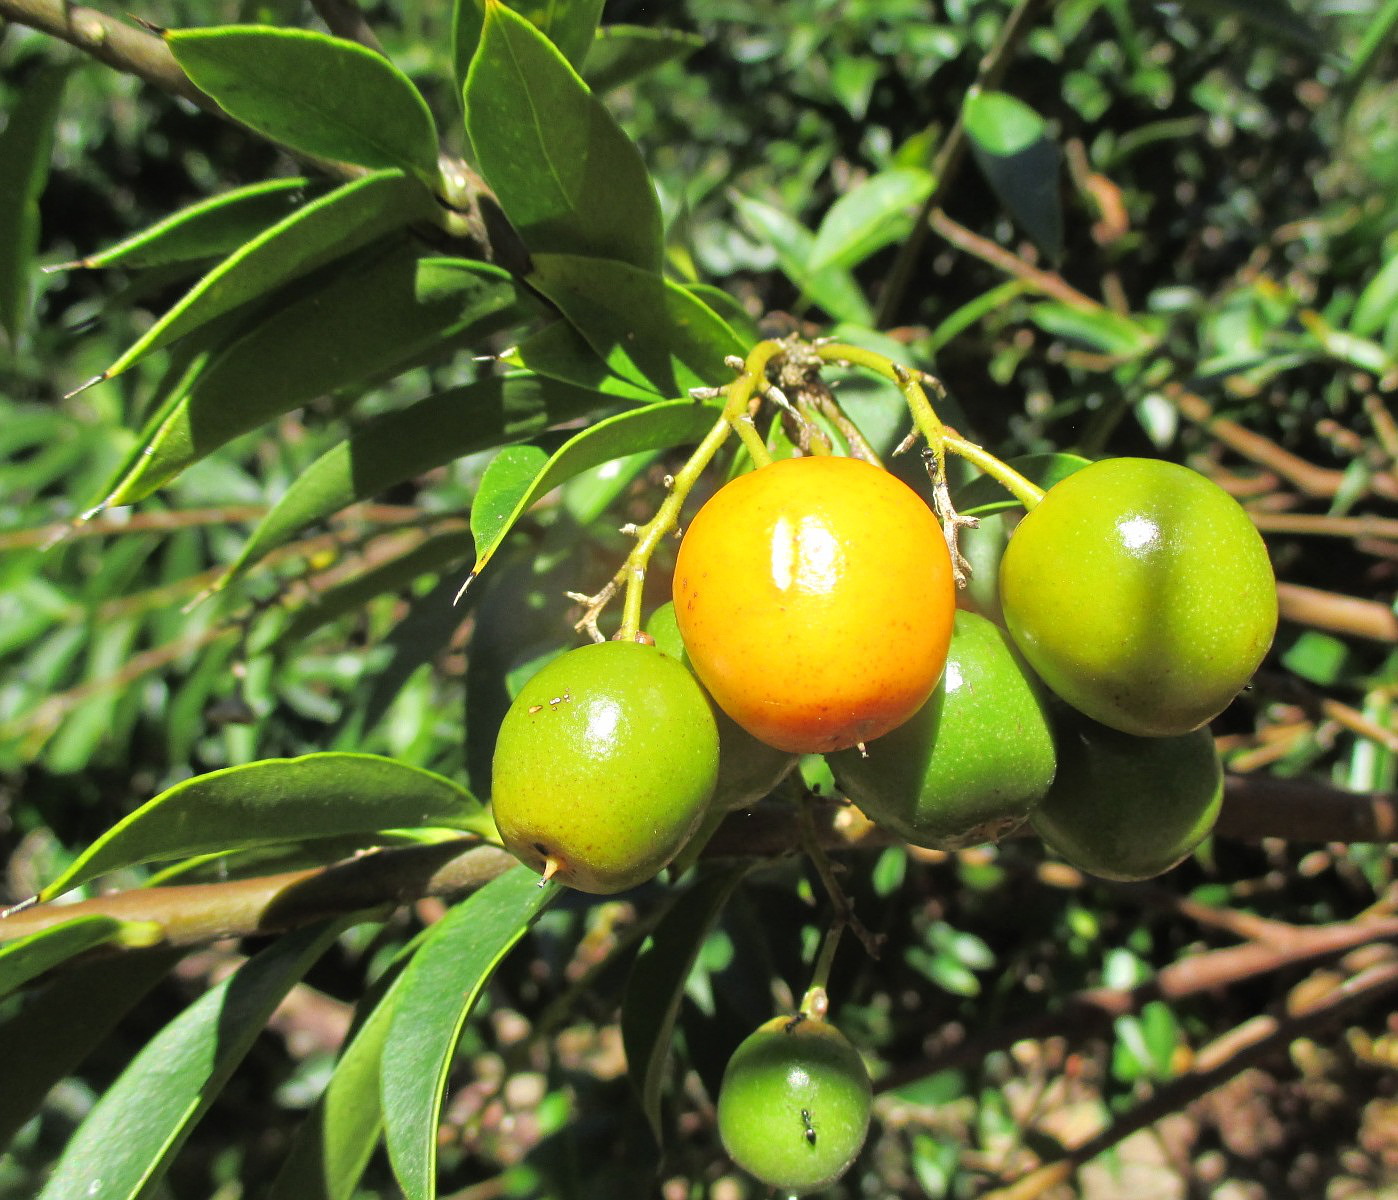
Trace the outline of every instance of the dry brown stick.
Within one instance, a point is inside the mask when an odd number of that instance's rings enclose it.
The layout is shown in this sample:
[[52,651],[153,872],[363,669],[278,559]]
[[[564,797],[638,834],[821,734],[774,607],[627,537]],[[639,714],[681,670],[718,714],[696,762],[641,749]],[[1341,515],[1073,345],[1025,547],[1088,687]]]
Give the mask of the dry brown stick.
[[1249,509],[1249,515],[1259,530],[1265,533],[1282,533],[1347,538],[1372,537],[1398,539],[1398,519],[1373,516],[1344,517],[1321,514],[1306,514],[1271,512]]
[[1133,1134],[1188,1105],[1253,1064],[1285,1050],[1297,1038],[1308,1034],[1398,987],[1398,963],[1385,963],[1360,971],[1301,1010],[1282,1017],[1263,1015],[1251,1019],[1201,1049],[1189,1070],[1157,1088],[1149,1098],[1121,1115],[1097,1135],[1068,1150],[1062,1159],[1036,1169],[1007,1186],[986,1194],[985,1200],[1032,1200],[1053,1186],[1067,1181],[1080,1167]]
[[1398,641],[1398,617],[1389,606],[1378,602],[1290,583],[1278,583],[1277,588],[1281,618],[1316,628],[1391,644]]
[[1040,1014],[935,1052],[923,1060],[898,1067],[880,1080],[875,1090],[892,1090],[940,1071],[979,1063],[989,1054],[1023,1040],[1039,1040],[1053,1036],[1085,1036],[1105,1028],[1117,1018],[1138,1012],[1152,1000],[1178,1001],[1230,987],[1241,982],[1288,968],[1339,956],[1351,950],[1380,941],[1398,939],[1398,918],[1384,917],[1307,928],[1297,927],[1292,938],[1249,942],[1186,956],[1163,968],[1153,979],[1132,989],[1100,988],[1086,989],[1068,997],[1059,1011]]
[[1344,791],[1316,782],[1231,774],[1226,779],[1225,801],[1214,831],[1221,836],[1252,841],[1275,835],[1299,842],[1340,843],[1378,843],[1398,841],[1398,795],[1391,793],[1357,793]]
[[[1329,497],[1337,495],[1346,482],[1346,473],[1340,470],[1321,467],[1294,454],[1270,439],[1249,429],[1230,419],[1216,416],[1209,402],[1178,384],[1170,384],[1163,391],[1184,417],[1207,430],[1217,440],[1244,457],[1273,471],[1287,480],[1302,493],[1315,497]],[[1390,499],[1398,499],[1398,480],[1381,473],[1370,476],[1371,491]]]
[[929,225],[949,243],[1028,284],[1034,290],[1076,308],[1096,311],[1105,309],[1101,303],[1072,287],[1059,274],[1039,269],[997,243],[975,233],[949,216],[939,207],[929,213]]

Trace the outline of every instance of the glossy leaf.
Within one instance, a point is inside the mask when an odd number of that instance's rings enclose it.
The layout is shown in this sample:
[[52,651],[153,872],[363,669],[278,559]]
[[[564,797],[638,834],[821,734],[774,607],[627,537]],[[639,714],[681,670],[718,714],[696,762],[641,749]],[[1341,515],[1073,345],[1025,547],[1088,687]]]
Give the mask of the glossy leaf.
[[481,993],[501,961],[561,889],[555,884],[542,886],[538,875],[518,865],[467,898],[433,927],[404,973],[382,1053],[382,1098],[387,1146],[397,1179],[409,1200],[429,1200],[436,1195],[436,1160],[438,1128],[448,1072],[464,1025]]
[[1014,219],[1051,259],[1059,257],[1063,246],[1063,217],[1059,191],[1060,151],[1039,114],[1018,99],[1000,91],[974,92],[967,96],[962,113],[973,156],[998,199]]
[[374,168],[398,167],[412,174],[431,187],[437,178],[438,137],[430,110],[410,79],[383,56],[357,43],[308,30],[247,25],[169,31],[165,43],[191,80],[234,118],[272,140],[308,154]]
[[533,444],[505,447],[494,457],[482,476],[477,495],[471,509],[471,530],[476,546],[489,545],[494,539],[497,532],[507,526],[521,497],[528,493],[534,481],[549,463],[549,454]]
[[152,1196],[182,1142],[215,1099],[282,999],[333,941],[343,927],[338,923],[307,928],[282,937],[205,993],[145,1044],[88,1114],[67,1145],[38,1200],[74,1200],[78,1197],[98,1197],[102,1200],[134,1200]]
[[469,792],[442,776],[386,758],[363,754],[319,753],[291,759],[268,759],[199,775],[162,792],[99,837],[56,879],[39,894],[46,901],[78,885],[119,868],[198,854],[400,827],[436,826],[485,831],[494,828]]
[[386,170],[352,181],[305,205],[235,251],[201,279],[103,373],[104,380],[120,374],[143,357],[206,322],[245,303],[268,295],[281,285],[427,215],[433,208],[432,196],[418,183],[397,170]]
[[360,1178],[383,1132],[383,1113],[380,1100],[380,1073],[384,1046],[403,976],[399,975],[354,1033],[339,1058],[322,1094],[299,1128],[290,1151],[269,1192],[267,1200],[353,1200]]
[[828,265],[816,272],[809,266],[815,247],[815,235],[790,215],[764,202],[734,192],[732,199],[740,216],[755,236],[770,246],[776,254],[781,271],[801,290],[804,299],[820,307],[834,319],[862,326],[873,326],[873,311],[851,273],[842,266]]
[[702,877],[677,900],[653,932],[634,964],[629,978],[621,1016],[621,1030],[629,1074],[657,1143],[662,1143],[661,1094],[685,986],[706,938],[712,932],[727,902],[749,868],[744,866]]
[[[13,941],[0,942],[0,998],[72,957],[107,942],[118,941],[128,945],[150,944],[159,934],[159,926],[146,922],[129,922],[108,916],[94,914],[75,917],[71,920]],[[5,927],[0,923],[0,935]]]
[[443,392],[371,422],[321,456],[301,473],[257,526],[236,563],[220,582],[220,587],[304,527],[455,459],[536,433],[605,405],[609,398],[590,390],[522,374],[512,374],[483,380]]
[[[953,504],[960,515],[983,517],[1011,509],[1017,509],[1021,506],[1000,483],[988,475],[980,475],[954,493]],[[1006,460],[1008,465],[1034,483],[1047,490],[1062,479],[1089,464],[1089,460],[1077,455],[1065,453],[1048,453],[1019,456]]]
[[919,207],[931,192],[935,180],[929,172],[911,168],[895,168],[878,173],[834,201],[816,232],[806,269],[814,274],[830,266],[849,268],[857,265],[882,248],[902,240],[910,233]]
[[746,349],[728,325],[699,299],[674,282],[622,262],[569,255],[536,254],[529,282],[553,302],[613,372],[639,386],[649,386],[665,396],[678,396],[694,386],[716,386],[732,378],[733,371],[724,364],[727,355],[743,355]]
[[[480,522],[477,534],[477,558],[471,577],[478,575],[520,517],[549,491],[584,471],[609,461],[650,450],[666,449],[700,441],[719,418],[718,408],[689,401],[667,401],[600,421],[565,443],[538,471],[528,483],[520,487],[512,507],[505,492],[484,499],[492,513],[506,513],[505,517]],[[510,482],[518,486],[518,477],[511,473]],[[473,533],[478,524],[473,517]]]
[[600,94],[629,82],[668,62],[685,58],[704,46],[704,39],[700,35],[673,29],[657,29],[641,26],[615,24],[600,28],[583,62],[582,76],[594,93]]
[[466,125],[480,168],[505,214],[531,252],[581,254],[614,259],[654,272],[661,266],[662,224],[658,200],[639,152],[555,46],[527,20],[495,0],[488,0],[480,46],[472,61],[465,85]]
[[0,255],[0,326],[6,330],[12,344],[17,341],[28,317],[33,266],[40,237],[38,200],[48,178],[55,126],[68,73],[67,68],[45,67],[36,70],[15,93],[18,97],[0,134],[0,245],[5,249]]
[[104,501],[106,505],[129,504],[150,494],[181,471],[235,437],[323,394],[359,385],[438,355],[451,346],[484,337],[521,318],[525,302],[507,273],[483,263],[456,259],[416,259],[401,246],[365,262],[357,259],[315,289],[271,313],[212,359],[143,436],[142,446]]
[[1156,346],[1156,338],[1151,332],[1132,319],[1105,308],[1087,309],[1077,308],[1055,301],[1045,301],[1032,306],[1029,314],[1032,321],[1047,333],[1085,346],[1099,353],[1126,359],[1135,358],[1147,353]]
[[64,266],[94,268],[118,265],[140,268],[150,268],[229,254],[293,212],[303,201],[323,195],[327,189],[302,177],[267,180],[213,196],[179,210],[114,245]]
[[664,396],[649,384],[642,386],[631,382],[612,372],[604,360],[566,320],[557,320],[534,332],[501,355],[501,361],[509,365],[525,368],[541,376],[580,387],[593,388],[606,395],[648,403]]
[[[101,960],[73,964],[23,998],[17,1009],[0,1021],[0,1045],[4,1046],[4,1087],[0,1088],[0,1153],[34,1114],[57,1083],[69,1076],[124,1018],[178,962],[183,952],[161,949],[125,953]],[[94,996],[101,996],[101,1004],[94,1004]]]

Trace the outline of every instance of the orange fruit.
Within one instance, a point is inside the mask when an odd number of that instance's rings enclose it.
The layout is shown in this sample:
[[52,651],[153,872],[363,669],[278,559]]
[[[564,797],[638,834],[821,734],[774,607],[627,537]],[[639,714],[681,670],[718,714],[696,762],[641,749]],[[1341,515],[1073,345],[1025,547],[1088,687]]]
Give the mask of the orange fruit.
[[848,457],[806,457],[778,461],[727,483],[695,514],[679,549],[673,587],[677,623],[693,668],[719,707],[744,729],[769,745],[794,753],[827,753],[875,739],[912,717],[930,696],[945,666],[956,602],[948,549],[937,516],[912,489],[882,468]]

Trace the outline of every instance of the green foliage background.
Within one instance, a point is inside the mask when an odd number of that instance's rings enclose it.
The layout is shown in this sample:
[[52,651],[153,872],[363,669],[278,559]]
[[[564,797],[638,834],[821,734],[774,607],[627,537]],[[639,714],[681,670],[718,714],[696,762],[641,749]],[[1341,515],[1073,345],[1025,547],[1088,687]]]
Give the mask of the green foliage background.
[[[882,1092],[869,1147],[834,1195],[976,1196],[1026,1175],[1105,1127],[1121,1144],[1053,1194],[1119,1195],[1142,1152],[1124,1137],[1136,1116],[1175,1112],[1184,1149],[1154,1168],[1196,1190],[1228,1177],[1265,1194],[1376,1194],[1398,1171],[1389,1047],[1395,858],[1386,841],[1347,834],[1344,795],[1393,803],[1398,339],[1398,137],[1392,120],[1395,4],[882,2],[608,3],[575,0],[482,19],[478,4],[384,3],[362,13],[387,58],[287,34],[347,18],[339,6],[225,2],[144,10],[195,82],[298,154],[61,45],[18,0],[2,0],[0,19],[0,841],[6,900],[263,877],[389,846],[421,881],[483,829],[494,729],[520,680],[576,638],[567,593],[599,589],[627,551],[618,527],[650,516],[672,471],[717,414],[686,399],[762,335],[833,334],[934,372],[949,391],[944,417],[998,454],[1148,454],[1190,462],[1231,487],[1256,511],[1284,585],[1283,626],[1259,679],[1214,727],[1233,776],[1307,789],[1336,814],[1217,839],[1156,887],[1112,888],[1072,878],[1025,839],[947,857],[887,846],[840,855],[854,908],[885,943],[877,961],[846,945],[830,986],[840,1024],[867,1054]],[[547,894],[510,872],[448,911],[422,886],[409,904],[211,949],[166,949],[170,928],[120,914],[90,917],[0,949],[1,1196],[632,1196],[760,1195],[725,1164],[711,1109],[725,1057],[749,1030],[804,988],[830,905],[806,859],[769,854],[604,903]],[[1267,1143],[1218,1118],[1195,1055],[1263,1011],[1280,1024],[1251,1088],[1271,1109]],[[850,372],[838,394],[884,455],[908,429],[896,389]],[[1234,943],[1277,951],[1273,964],[1190,992],[1188,966]],[[1363,1001],[1313,1029],[1302,992],[1339,980]],[[200,26],[276,26],[249,52]],[[1136,999],[1116,1015],[1082,1006],[1089,988]],[[499,200],[474,209],[464,162],[481,172]],[[993,565],[1001,522],[989,519],[971,550]],[[139,236],[196,204],[206,221]],[[1316,926],[1338,938],[1325,954],[1304,948]]]

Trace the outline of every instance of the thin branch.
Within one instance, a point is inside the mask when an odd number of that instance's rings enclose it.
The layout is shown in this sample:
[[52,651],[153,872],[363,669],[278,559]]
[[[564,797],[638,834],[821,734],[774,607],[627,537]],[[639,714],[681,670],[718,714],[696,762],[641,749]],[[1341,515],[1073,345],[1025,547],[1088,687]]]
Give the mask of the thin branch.
[[377,850],[334,865],[233,881],[134,889],[75,903],[33,905],[0,918],[0,942],[31,934],[81,915],[100,914],[125,920],[157,923],[164,931],[164,944],[181,947],[225,938],[286,931],[324,918],[398,906],[430,896],[449,898],[477,889],[518,862],[505,851],[470,838],[430,845]]
[[1398,641],[1398,617],[1389,606],[1378,602],[1288,583],[1278,583],[1277,588],[1281,618],[1303,625],[1391,644]]
[[344,39],[356,42],[381,54],[383,50],[382,44],[357,5],[350,0],[312,0],[312,5],[331,33]]
[[1220,990],[1285,969],[1335,958],[1366,945],[1398,939],[1398,917],[1383,917],[1296,929],[1285,939],[1270,930],[1268,941],[1255,941],[1187,955],[1164,967],[1154,978],[1131,989],[1101,987],[1082,990],[1067,997],[1058,1011],[1039,1014],[940,1050],[919,1061],[901,1065],[879,1081],[876,1091],[892,1090],[947,1069],[962,1067],[982,1061],[987,1055],[1022,1040],[1039,1040],[1056,1036],[1086,1037],[1108,1027],[1115,1019],[1137,1013],[1151,1000],[1176,1002]]
[[1059,274],[1038,268],[991,240],[975,233],[938,208],[931,211],[928,219],[931,227],[951,244],[1027,284],[1034,290],[1075,308],[1091,311],[1105,310],[1101,303],[1072,287]]
[[[1318,466],[1288,451],[1270,439],[1227,418],[1217,417],[1207,401],[1178,384],[1170,384],[1163,392],[1187,419],[1203,428],[1218,441],[1251,461],[1267,468],[1287,480],[1304,495],[1315,497],[1334,497],[1348,484],[1347,472]],[[1389,499],[1398,499],[1398,480],[1387,474],[1375,473],[1369,477],[1370,491]]]
[[1338,843],[1381,843],[1398,841],[1398,793],[1351,793],[1316,782],[1230,774],[1226,781],[1225,801],[1214,831],[1219,835],[1253,842],[1272,835],[1299,842]]
[[[967,144],[964,121],[960,112],[940,147],[930,167],[933,179],[932,188],[910,233],[901,246],[879,298],[875,327],[882,329],[889,324],[906,291],[926,240],[930,219],[941,197],[947,193],[963,162]],[[976,80],[969,94],[995,88],[1007,69],[1015,51],[1046,5],[1046,0],[1020,0],[1001,26],[997,39],[979,65]]]

